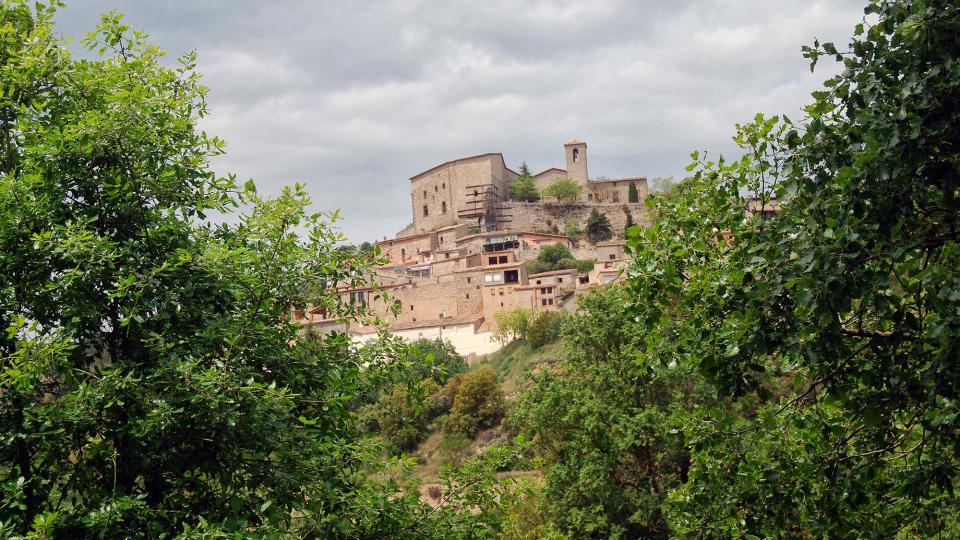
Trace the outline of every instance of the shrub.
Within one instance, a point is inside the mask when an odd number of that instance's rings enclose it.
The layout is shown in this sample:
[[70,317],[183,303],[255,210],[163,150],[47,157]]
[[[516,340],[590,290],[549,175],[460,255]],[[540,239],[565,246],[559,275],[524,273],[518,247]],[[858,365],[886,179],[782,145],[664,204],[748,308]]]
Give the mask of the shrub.
[[488,366],[484,366],[478,370],[458,375],[449,381],[443,392],[452,397],[451,413],[443,419],[441,427],[445,434],[461,433],[473,436],[479,429],[492,426],[502,415],[504,410],[503,393],[498,383],[496,373]]
[[602,214],[595,209],[593,209],[588,219],[585,231],[588,238],[594,243],[610,239],[613,235],[609,221],[606,215]]
[[[411,395],[408,386],[397,385],[390,393],[385,393],[375,405],[364,408],[367,429],[371,426],[370,417],[375,416],[377,428],[384,439],[396,450],[410,450],[427,435],[430,421],[449,409],[451,401],[443,395],[439,386],[431,379],[426,379],[415,388],[416,394]],[[372,414],[368,413],[371,407],[376,411]]]
[[531,320],[527,336],[527,340],[532,348],[537,349],[558,339],[561,334],[561,328],[564,315],[558,312],[546,311],[539,311]]
[[579,197],[582,190],[581,186],[572,179],[562,176],[544,190],[544,195],[555,198],[558,202],[575,202]]
[[484,366],[479,369],[459,376],[461,378],[453,401],[452,408],[453,413],[467,415],[476,419],[479,427],[489,427],[499,418],[503,411],[503,393],[498,383],[496,373],[488,366]]
[[502,344],[506,344],[516,339],[525,339],[528,329],[531,316],[531,310],[519,307],[512,310],[497,312],[494,316],[497,325],[494,335],[494,339]]
[[521,176],[509,185],[509,195],[512,200],[528,202],[535,202],[540,200],[540,194],[535,185],[532,177],[526,176]]
[[412,343],[407,350],[406,360],[410,362],[410,378],[416,380],[431,378],[439,385],[443,385],[451,378],[467,369],[467,364],[463,356],[459,354],[450,342],[438,339],[431,340],[427,339],[421,339]]
[[639,203],[639,194],[635,182],[630,182],[628,190],[628,201],[631,203]]

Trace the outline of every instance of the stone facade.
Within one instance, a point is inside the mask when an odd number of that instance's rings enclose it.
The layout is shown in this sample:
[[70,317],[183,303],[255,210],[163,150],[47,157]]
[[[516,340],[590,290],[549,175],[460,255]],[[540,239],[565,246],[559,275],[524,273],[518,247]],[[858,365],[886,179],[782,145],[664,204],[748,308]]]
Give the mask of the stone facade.
[[[573,218],[582,231],[592,210],[606,214],[615,235],[622,238],[628,212],[637,225],[649,223],[644,203],[648,187],[644,177],[589,180],[587,165],[587,144],[579,140],[564,144],[566,169],[551,168],[534,175],[535,185],[542,190],[561,177],[570,177],[584,188],[580,201],[568,204],[515,202],[508,199],[509,186],[519,175],[507,167],[500,153],[483,154],[446,162],[410,178],[413,222],[394,237],[376,243],[388,263],[370,276],[370,287],[340,289],[342,302],[364,302],[374,314],[390,322],[391,331],[402,336],[438,336],[448,329],[446,336],[456,336],[462,353],[489,351],[489,332],[494,326],[497,312],[518,308],[553,311],[575,309],[577,295],[585,289],[615,280],[625,261],[622,239],[592,245],[582,237],[576,244],[564,234],[567,222]],[[596,260],[593,271],[581,274],[571,269],[528,275],[526,263],[536,258],[544,246],[559,244],[569,247],[576,258]],[[321,328],[342,328],[323,313],[309,313],[297,316],[302,322]],[[345,329],[359,339],[367,339],[376,327],[353,324]],[[629,185],[636,185],[641,202],[629,203]]]

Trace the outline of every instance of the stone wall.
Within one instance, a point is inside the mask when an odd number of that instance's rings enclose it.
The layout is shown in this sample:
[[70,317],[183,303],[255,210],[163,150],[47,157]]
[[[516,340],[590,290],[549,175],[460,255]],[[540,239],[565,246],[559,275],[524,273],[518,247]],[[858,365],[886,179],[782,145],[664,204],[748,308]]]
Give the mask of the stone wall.
[[577,219],[581,230],[586,226],[587,220],[592,210],[597,209],[600,213],[605,214],[610,222],[615,237],[622,237],[626,220],[625,207],[630,212],[635,223],[641,225],[650,225],[645,204],[641,203],[580,203],[566,204],[509,202],[503,204],[506,213],[512,215],[512,222],[508,224],[511,230],[522,230],[551,232],[554,225],[562,235],[567,221],[573,218]]

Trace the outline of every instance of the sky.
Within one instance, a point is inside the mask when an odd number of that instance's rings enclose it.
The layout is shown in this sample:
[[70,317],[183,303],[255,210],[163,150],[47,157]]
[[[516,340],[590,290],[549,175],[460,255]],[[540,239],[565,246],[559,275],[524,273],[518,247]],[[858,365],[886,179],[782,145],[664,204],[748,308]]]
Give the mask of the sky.
[[182,53],[195,49],[209,94],[210,113],[200,127],[227,140],[227,154],[212,162],[216,171],[254,179],[261,193],[274,193],[295,182],[305,183],[317,210],[342,210],[341,228],[353,243],[390,237],[411,221],[409,178],[444,161],[489,152],[501,152],[511,169],[526,161],[533,171],[564,165],[563,143],[573,139],[587,140],[590,177],[682,177],[693,149],[735,157],[735,124],[748,122],[758,112],[787,115],[798,121],[811,93],[838,68],[822,60],[813,74],[799,49],[816,38],[845,45],[863,14],[864,0],[797,1],[793,0],[385,0],[265,1],[243,0],[70,0],[57,16],[57,30],[65,36],[82,36],[94,29],[102,13],[113,10],[123,13],[126,24],[149,33],[152,41],[168,51],[171,66]]

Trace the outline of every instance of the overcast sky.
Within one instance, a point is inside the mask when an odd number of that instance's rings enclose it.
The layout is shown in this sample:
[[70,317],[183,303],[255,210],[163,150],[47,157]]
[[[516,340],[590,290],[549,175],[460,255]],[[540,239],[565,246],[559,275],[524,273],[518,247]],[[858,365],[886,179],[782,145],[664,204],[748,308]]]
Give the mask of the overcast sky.
[[70,0],[58,16],[58,30],[77,37],[93,29],[101,13],[117,9],[134,28],[145,30],[174,57],[195,49],[210,92],[211,114],[202,127],[228,140],[228,154],[214,162],[216,170],[254,179],[262,192],[276,192],[282,184],[306,183],[318,210],[342,209],[346,218],[341,227],[354,242],[392,236],[410,221],[409,177],[444,161],[485,152],[501,152],[512,169],[525,160],[534,171],[564,164],[563,143],[575,138],[588,141],[590,176],[681,176],[694,148],[732,155],[734,123],[748,121],[758,112],[798,117],[810,94],[835,68],[827,64],[812,74],[799,48],[816,38],[845,44],[862,14],[864,0],[580,0],[508,1],[504,0],[266,1],[238,0]]

